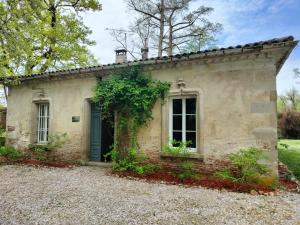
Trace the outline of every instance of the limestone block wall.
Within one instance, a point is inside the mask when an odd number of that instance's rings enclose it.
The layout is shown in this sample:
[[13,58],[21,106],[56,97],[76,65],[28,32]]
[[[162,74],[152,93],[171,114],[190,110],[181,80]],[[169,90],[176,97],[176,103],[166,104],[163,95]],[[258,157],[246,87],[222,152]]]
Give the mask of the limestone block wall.
[[[197,153],[202,156],[206,162],[217,159],[222,159],[227,154],[238,151],[239,149],[253,146],[264,147],[271,160],[269,162],[275,169],[277,161],[277,154],[275,148],[277,136],[276,93],[276,68],[273,59],[246,59],[226,62],[222,62],[207,64],[203,63],[187,64],[178,64],[173,67],[154,69],[151,73],[154,78],[170,82],[172,83],[171,92],[198,92],[198,99],[199,106],[198,119],[200,123],[198,127],[198,146]],[[142,149],[147,152],[151,159],[160,160],[160,152],[163,146],[167,144],[168,140],[168,117],[164,115],[168,106],[168,101],[162,106],[158,103],[154,106],[153,113],[154,119],[145,127],[140,130],[139,137],[139,142]],[[178,90],[178,81],[185,83],[185,87]]]
[[[150,71],[153,78],[172,83],[169,96],[192,94],[197,96],[198,109],[197,114],[197,157],[202,157],[206,163],[216,159],[222,159],[226,155],[245,147],[256,146],[265,148],[271,160],[267,161],[276,169],[277,155],[275,148],[277,136],[276,95],[276,78],[277,70],[276,65],[277,58],[272,56],[259,57],[256,55],[251,54],[241,57],[223,56],[210,61],[201,59],[161,64],[150,65],[145,68]],[[89,150],[89,127],[90,115],[88,99],[92,98],[94,88],[96,84],[96,77],[92,75],[83,77],[77,76],[72,79],[48,80],[39,80],[26,82],[21,85],[10,87],[8,99],[7,116],[7,144],[12,145],[20,149],[26,149],[29,144],[36,142],[36,103],[43,101],[48,101],[50,105],[50,134],[67,133],[69,141],[57,152],[62,159],[87,159]],[[138,141],[141,147],[153,160],[161,160],[160,154],[162,147],[168,143],[169,131],[168,106],[169,102],[168,97],[164,105],[157,101],[153,110],[153,120],[140,130],[138,134]],[[72,122],[72,115],[80,118],[80,122]]]
[[[54,80],[30,82],[21,85],[10,87],[9,91],[7,113],[8,111],[7,122],[7,144],[12,145],[19,149],[26,149],[30,143],[36,143],[37,124],[36,103],[43,101],[49,102],[49,115],[50,113],[49,135],[67,133],[68,142],[60,149],[58,149],[57,154],[61,159],[87,159],[88,143],[87,137],[89,116],[88,105],[88,99],[93,96],[93,89],[96,83],[96,77],[88,77],[82,78],[59,80]],[[79,116],[80,122],[72,122],[72,116]]]

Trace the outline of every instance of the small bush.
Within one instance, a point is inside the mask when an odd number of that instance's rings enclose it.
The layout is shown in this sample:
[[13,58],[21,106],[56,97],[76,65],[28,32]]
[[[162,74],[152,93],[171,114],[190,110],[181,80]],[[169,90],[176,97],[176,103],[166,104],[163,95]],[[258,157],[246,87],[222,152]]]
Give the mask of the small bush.
[[180,169],[178,173],[176,175],[178,178],[182,180],[189,179],[189,178],[194,179],[198,178],[197,174],[194,168],[194,163],[189,161],[183,161],[180,167]]
[[48,143],[44,144],[31,144],[29,145],[29,149],[31,150],[34,155],[36,159],[41,160],[48,160],[49,158],[50,153],[57,149],[63,146],[67,140],[67,134],[65,133],[60,135],[61,134],[50,135],[48,139]]
[[260,160],[265,159],[262,149],[252,148],[247,149],[243,149],[236,153],[228,155],[228,158],[230,162],[230,166],[216,172],[215,175],[220,178],[225,179],[231,180],[235,182],[244,182],[257,183],[258,178],[263,175],[268,175],[269,171],[266,165],[264,165],[258,162]]
[[121,159],[119,158],[119,154],[117,150],[113,149],[109,154],[111,156],[112,162],[112,167],[113,171],[119,171],[117,172],[127,171],[131,171],[141,175],[145,174],[152,173],[159,169],[160,168],[156,165],[151,164],[146,162],[147,158],[144,153],[139,151],[134,148],[130,148],[126,157]]
[[162,152],[168,154],[172,156],[178,157],[179,156],[186,156],[186,157],[190,155],[191,154],[188,147],[191,143],[190,141],[188,142],[184,142],[173,140],[172,142],[172,146],[170,146],[168,145],[163,147]]
[[21,151],[18,150],[13,147],[9,146],[3,146],[1,147],[0,148],[0,156],[2,156],[6,157],[10,160],[15,161],[22,159],[24,155]]
[[288,166],[288,169],[291,170],[298,180],[300,181],[300,150],[297,148],[288,147],[290,146],[288,144],[280,143],[279,142],[278,148],[278,157],[281,162]]
[[280,113],[278,116],[278,127],[280,131],[280,135],[281,137],[293,139],[293,138],[298,139],[300,138],[300,112],[296,112],[288,111],[289,112]]

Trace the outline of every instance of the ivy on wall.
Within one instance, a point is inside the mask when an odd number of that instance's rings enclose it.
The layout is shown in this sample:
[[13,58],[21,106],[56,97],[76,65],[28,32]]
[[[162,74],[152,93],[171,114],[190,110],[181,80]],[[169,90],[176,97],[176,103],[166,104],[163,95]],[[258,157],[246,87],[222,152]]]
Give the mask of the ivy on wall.
[[144,72],[140,66],[134,66],[114,71],[110,77],[99,82],[95,90],[94,101],[100,103],[101,107],[101,115],[103,119],[110,119],[116,112],[116,139],[115,148],[119,153],[120,157],[125,157],[129,148],[137,148],[137,130],[144,125],[150,120],[152,119],[152,109],[159,98],[163,102],[164,99],[170,88],[170,84],[168,82],[164,82],[152,79],[150,74]]

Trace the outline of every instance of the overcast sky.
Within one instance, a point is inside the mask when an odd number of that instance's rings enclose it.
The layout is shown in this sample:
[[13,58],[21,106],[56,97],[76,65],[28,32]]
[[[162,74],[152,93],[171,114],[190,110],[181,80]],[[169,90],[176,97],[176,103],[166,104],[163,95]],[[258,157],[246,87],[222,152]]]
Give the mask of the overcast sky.
[[[209,18],[213,21],[223,24],[224,29],[222,33],[217,36],[217,46],[223,47],[270,39],[277,37],[292,35],[298,40],[300,39],[300,0],[199,0],[194,3],[195,6],[203,4],[214,8],[214,11]],[[126,28],[134,16],[126,7],[124,0],[102,0],[103,11],[95,13],[84,13],[83,18],[86,25],[91,28],[93,32],[90,38],[98,42],[96,46],[91,47],[91,51],[97,58],[101,64],[110,63],[115,62],[114,49],[118,46],[105,28]],[[293,69],[300,66],[300,46],[298,46],[290,56],[281,70],[277,78],[277,85],[278,93],[281,94],[291,87],[296,87],[300,92],[300,85],[296,83],[294,78]]]

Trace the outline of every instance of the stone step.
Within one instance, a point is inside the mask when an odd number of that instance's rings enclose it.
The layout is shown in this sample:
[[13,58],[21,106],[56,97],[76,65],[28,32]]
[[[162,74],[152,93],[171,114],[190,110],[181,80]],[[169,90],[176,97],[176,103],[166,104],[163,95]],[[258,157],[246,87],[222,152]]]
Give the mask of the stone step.
[[99,167],[110,168],[112,164],[112,163],[103,162],[89,161],[85,164],[88,166],[94,166]]

